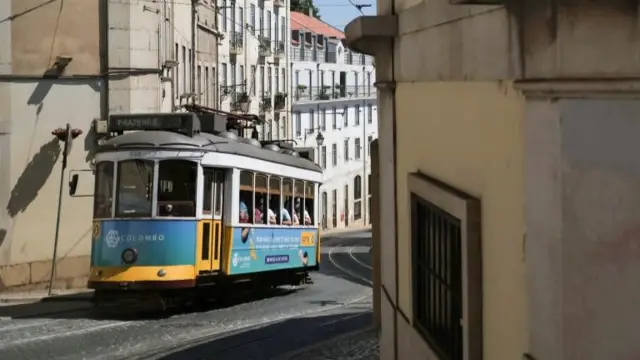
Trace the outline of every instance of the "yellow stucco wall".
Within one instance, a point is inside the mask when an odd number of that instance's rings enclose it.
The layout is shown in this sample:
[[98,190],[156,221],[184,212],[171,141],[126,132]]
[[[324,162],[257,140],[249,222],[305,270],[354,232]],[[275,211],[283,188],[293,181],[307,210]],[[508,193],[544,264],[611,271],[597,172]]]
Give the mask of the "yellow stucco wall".
[[523,206],[523,98],[513,90],[509,82],[442,82],[438,83],[399,83],[396,90],[397,162],[397,189],[399,256],[399,306],[411,319],[411,290],[409,220],[407,197],[407,173],[419,170],[479,198],[482,202],[484,337],[484,359],[507,360],[519,359],[528,348],[528,328],[525,273],[523,254],[524,223]]

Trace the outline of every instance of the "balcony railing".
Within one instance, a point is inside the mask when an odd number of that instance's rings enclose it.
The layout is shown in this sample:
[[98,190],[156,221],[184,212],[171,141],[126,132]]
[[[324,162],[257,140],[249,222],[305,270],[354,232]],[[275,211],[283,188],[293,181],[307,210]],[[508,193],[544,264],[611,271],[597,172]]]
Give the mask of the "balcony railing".
[[240,32],[232,32],[230,38],[230,50],[231,54],[239,55],[242,54],[244,46],[243,45],[243,34]]
[[285,57],[285,46],[283,41],[277,41],[275,47],[275,54],[278,59],[284,59]]
[[268,57],[272,55],[271,44],[271,39],[266,38],[262,38],[258,41],[260,41],[259,48],[259,56],[264,57]]
[[293,102],[308,101],[323,101],[354,98],[361,97],[372,97],[376,95],[376,88],[373,86],[362,85],[358,86],[339,86],[341,85],[328,86],[330,85],[309,87],[302,85],[298,85],[293,88],[291,92],[293,96]]

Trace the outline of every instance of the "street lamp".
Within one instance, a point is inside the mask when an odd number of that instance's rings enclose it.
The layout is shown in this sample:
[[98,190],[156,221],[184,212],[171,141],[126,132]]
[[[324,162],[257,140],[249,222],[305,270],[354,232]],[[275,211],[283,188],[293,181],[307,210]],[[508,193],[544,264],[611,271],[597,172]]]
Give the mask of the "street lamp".
[[324,137],[322,133],[320,132],[319,131],[316,137],[316,141],[318,148],[318,166],[319,164],[322,168],[321,159],[321,146],[323,145],[324,141]]

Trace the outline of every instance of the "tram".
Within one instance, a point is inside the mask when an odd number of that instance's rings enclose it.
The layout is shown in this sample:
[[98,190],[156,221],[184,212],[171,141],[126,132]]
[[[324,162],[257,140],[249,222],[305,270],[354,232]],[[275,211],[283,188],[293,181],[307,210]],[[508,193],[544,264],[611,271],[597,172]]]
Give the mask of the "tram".
[[302,284],[309,280],[308,272],[319,270],[320,246],[317,218],[319,204],[316,200],[323,172],[318,165],[283,144],[261,142],[226,130],[224,117],[202,116],[196,112],[195,113],[112,115],[108,121],[109,132],[115,135],[98,147],[95,156],[95,186],[90,278],[87,286],[95,290],[95,302],[100,303],[128,296],[160,295],[164,302],[181,301],[205,290],[215,289],[222,294],[239,286],[270,287]]

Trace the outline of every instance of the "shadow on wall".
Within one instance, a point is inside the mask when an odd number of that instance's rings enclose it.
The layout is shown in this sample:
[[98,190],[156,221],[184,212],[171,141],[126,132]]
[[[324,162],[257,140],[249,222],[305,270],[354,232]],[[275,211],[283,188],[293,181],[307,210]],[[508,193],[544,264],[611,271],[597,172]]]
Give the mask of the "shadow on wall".
[[93,124],[91,125],[84,139],[84,149],[87,153],[85,159],[86,162],[89,163],[94,160],[95,154],[97,147],[97,141],[98,137],[95,131]]
[[0,248],[3,244],[7,234],[7,230],[5,229],[0,229]]
[[29,163],[19,178],[12,190],[9,202],[6,208],[9,214],[12,218],[21,212],[25,211],[30,204],[35,200],[40,189],[44,186],[61,154],[61,147],[57,139],[53,139],[42,146]]

